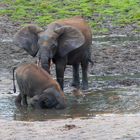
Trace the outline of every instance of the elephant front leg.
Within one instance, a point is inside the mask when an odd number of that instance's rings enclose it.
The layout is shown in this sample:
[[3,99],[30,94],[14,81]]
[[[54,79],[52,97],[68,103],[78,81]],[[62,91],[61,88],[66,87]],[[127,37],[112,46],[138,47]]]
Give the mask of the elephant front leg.
[[64,86],[64,74],[65,66],[61,64],[56,64],[56,72],[57,80],[62,90],[63,90]]
[[79,76],[79,64],[74,64],[73,67],[73,79],[72,86],[77,87],[75,88],[79,88],[80,83]]
[[81,64],[82,70],[82,89],[84,90],[88,89],[88,79],[87,74],[88,66],[88,62],[87,61],[83,61]]

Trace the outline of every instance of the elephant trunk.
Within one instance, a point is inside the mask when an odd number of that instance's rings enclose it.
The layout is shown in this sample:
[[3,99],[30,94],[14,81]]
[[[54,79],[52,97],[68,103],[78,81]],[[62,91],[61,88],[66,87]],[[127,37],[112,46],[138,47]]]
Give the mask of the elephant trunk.
[[50,60],[45,61],[44,59],[41,59],[41,64],[42,68],[46,70],[49,74],[50,72]]
[[58,103],[55,108],[58,109],[62,109],[66,108],[66,104],[65,97],[63,91],[57,91],[56,89],[54,93],[53,91],[53,94],[56,99]]
[[41,63],[42,68],[45,69],[49,74],[50,72],[50,60],[51,60],[45,52],[41,53],[40,52],[39,59],[39,60]]

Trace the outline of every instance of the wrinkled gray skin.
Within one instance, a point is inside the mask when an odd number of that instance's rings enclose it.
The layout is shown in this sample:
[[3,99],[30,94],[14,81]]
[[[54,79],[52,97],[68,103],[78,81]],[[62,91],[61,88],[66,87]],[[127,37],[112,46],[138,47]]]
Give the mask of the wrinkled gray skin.
[[[53,80],[51,76],[42,68],[34,64],[26,64],[22,65],[16,69],[16,78],[17,82],[20,92],[21,93],[17,96],[16,101],[15,100],[17,106],[31,106],[35,108],[51,108],[62,109],[66,107],[65,98],[64,94],[59,85],[55,80]],[[27,98],[31,99],[31,102],[28,103],[28,102]],[[14,78],[13,77],[14,88],[15,86]],[[14,76],[14,74],[12,75]],[[15,89],[14,91],[16,91]]]
[[74,17],[67,19],[63,20],[59,20],[48,25],[47,29],[45,30],[44,30],[37,26],[33,25],[29,25],[25,27],[22,28],[15,36],[15,41],[17,45],[18,45],[25,50],[31,55],[33,56],[33,57],[37,55],[41,64],[41,65],[46,71],[50,72],[50,61],[51,59],[56,66],[56,72],[57,80],[63,90],[64,72],[67,64],[68,65],[72,65],[73,67],[73,81],[72,85],[78,88],[79,88],[80,83],[79,74],[79,64],[81,64],[82,72],[82,83],[83,89],[87,89],[88,87],[88,82],[87,73],[88,63],[91,62],[91,53],[90,48],[92,41],[92,37],[91,30],[83,18],[79,17]]
[[46,90],[42,93],[44,94],[38,95],[36,95],[31,98],[29,103],[28,105],[34,108],[40,109],[41,107],[41,109],[48,108],[53,108],[55,107],[57,109],[61,109],[65,108],[64,105],[60,104],[59,103],[57,97],[56,99],[57,94],[59,97],[59,93],[53,88],[50,88]]

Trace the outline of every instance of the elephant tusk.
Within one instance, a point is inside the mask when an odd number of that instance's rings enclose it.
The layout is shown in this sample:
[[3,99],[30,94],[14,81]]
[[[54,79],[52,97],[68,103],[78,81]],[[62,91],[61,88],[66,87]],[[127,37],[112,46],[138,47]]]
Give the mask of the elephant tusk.
[[39,59],[36,60],[36,65],[39,67],[41,67],[41,63]]
[[52,60],[50,62],[50,67],[54,64]]

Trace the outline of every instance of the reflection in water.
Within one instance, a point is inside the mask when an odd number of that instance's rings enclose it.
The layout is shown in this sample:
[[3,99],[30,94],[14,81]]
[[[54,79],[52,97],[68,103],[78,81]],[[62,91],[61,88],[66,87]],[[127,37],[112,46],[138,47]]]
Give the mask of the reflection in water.
[[95,116],[99,114],[112,113],[120,113],[124,114],[129,113],[139,113],[140,109],[140,89],[132,87],[131,88],[131,89],[126,88],[120,89],[113,89],[115,90],[109,89],[103,90],[93,91],[89,93],[83,93],[85,94],[84,98],[83,96],[77,98],[72,94],[68,94],[66,95],[67,99],[67,108],[63,110],[49,109],[51,110],[35,110],[31,108],[17,108],[14,103],[15,97],[16,96],[10,95],[1,95],[0,100],[0,118],[13,120],[36,121],[41,121],[51,119],[62,119],[69,118],[84,117],[88,117]]

